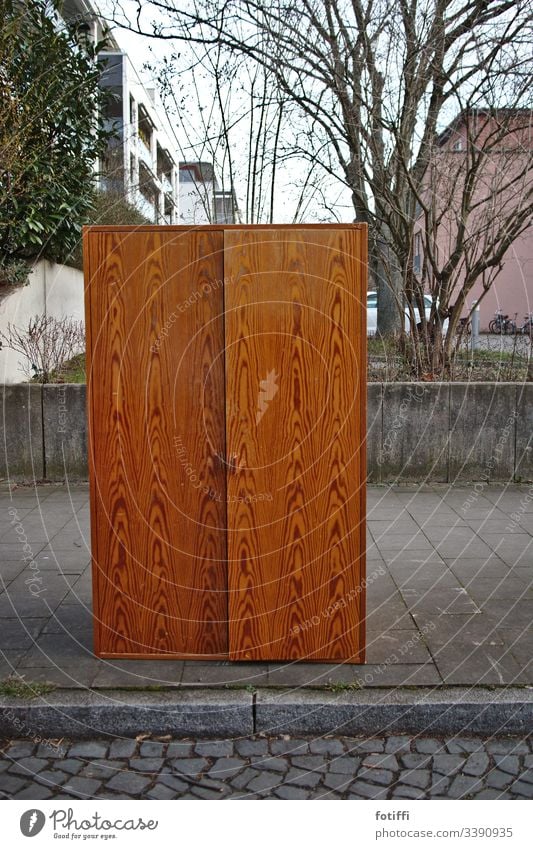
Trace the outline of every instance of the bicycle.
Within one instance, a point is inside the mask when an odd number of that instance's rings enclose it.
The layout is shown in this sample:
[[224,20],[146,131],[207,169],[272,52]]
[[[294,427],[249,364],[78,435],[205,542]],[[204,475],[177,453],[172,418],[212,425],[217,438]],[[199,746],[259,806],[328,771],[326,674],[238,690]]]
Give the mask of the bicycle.
[[469,317],[463,317],[459,319],[456,331],[456,336],[470,336],[472,331],[472,325]]
[[517,329],[516,318],[518,313],[515,313],[515,320],[510,319],[508,314],[503,314],[501,310],[497,310],[495,313],[494,318],[489,324],[489,332],[492,333],[509,334],[516,333]]
[[522,334],[532,336],[533,334],[533,312],[531,314],[524,316],[524,324],[519,328],[517,328],[517,332],[519,332]]

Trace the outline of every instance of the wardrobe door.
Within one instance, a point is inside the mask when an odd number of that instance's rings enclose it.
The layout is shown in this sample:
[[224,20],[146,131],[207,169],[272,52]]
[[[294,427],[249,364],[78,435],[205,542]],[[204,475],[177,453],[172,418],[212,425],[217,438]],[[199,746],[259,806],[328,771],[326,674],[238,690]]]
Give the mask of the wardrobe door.
[[103,656],[145,656],[218,657],[227,653],[226,501],[224,457],[223,276],[222,233],[209,231],[176,231],[156,229],[118,230],[91,227],[85,234],[86,287],[94,603],[96,652]]
[[226,230],[225,239],[226,422],[228,467],[228,529],[230,652],[231,659],[363,660],[364,579],[364,529],[366,357],[366,229],[356,226],[345,229]]

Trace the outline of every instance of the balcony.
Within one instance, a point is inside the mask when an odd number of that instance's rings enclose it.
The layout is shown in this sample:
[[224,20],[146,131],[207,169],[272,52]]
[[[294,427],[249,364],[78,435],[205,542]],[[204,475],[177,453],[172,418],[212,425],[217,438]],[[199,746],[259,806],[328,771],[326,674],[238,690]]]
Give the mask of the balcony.
[[137,139],[136,149],[139,160],[145,164],[149,168],[152,173],[153,171],[153,157],[150,149],[146,141],[139,135]]
[[161,184],[163,190],[165,194],[173,196],[174,192],[173,186],[171,181],[167,175],[163,172],[158,173],[158,178]]

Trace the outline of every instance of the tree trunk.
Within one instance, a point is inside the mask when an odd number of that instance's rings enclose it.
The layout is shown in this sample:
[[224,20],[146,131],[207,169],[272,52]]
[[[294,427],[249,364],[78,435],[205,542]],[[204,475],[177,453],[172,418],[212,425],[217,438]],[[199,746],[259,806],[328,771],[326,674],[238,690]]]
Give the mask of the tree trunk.
[[381,336],[389,336],[398,335],[403,330],[399,305],[403,303],[403,290],[401,272],[388,241],[381,234],[375,240],[371,240],[372,269],[377,291],[377,333]]

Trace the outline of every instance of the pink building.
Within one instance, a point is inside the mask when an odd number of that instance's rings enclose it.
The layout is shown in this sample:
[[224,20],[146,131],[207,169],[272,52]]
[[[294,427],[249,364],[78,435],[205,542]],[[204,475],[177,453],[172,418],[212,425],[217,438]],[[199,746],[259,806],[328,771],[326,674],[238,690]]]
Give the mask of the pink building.
[[[480,303],[480,326],[482,330],[487,330],[490,320],[494,317],[494,313],[499,310],[513,318],[517,313],[517,322],[519,326],[523,323],[524,317],[533,312],[533,226],[530,225],[524,234],[519,237],[507,251],[505,255],[502,269],[489,290]],[[469,298],[469,306],[482,295],[482,283],[475,283]]]
[[[503,253],[500,268],[489,268],[480,274],[466,298],[465,315],[475,300],[480,300],[480,329],[486,329],[496,310],[517,318],[518,324],[523,323],[524,316],[533,312],[533,227],[531,222],[530,197],[533,181],[533,127],[531,110],[502,110],[493,113],[477,109],[461,112],[438,138],[428,173],[427,197],[431,202],[438,267],[442,269],[451,255],[456,244],[459,228],[464,227],[466,244],[465,258],[452,279],[453,293],[449,302],[453,304],[465,278],[465,271],[491,252],[495,238],[501,237],[502,221],[517,221],[524,217],[526,228]],[[424,260],[424,246],[427,238],[424,228],[427,219],[421,214],[415,230],[414,259],[415,272],[423,273],[430,290],[432,277],[431,268]],[[462,206],[467,181],[471,181],[472,192],[465,212]]]

